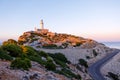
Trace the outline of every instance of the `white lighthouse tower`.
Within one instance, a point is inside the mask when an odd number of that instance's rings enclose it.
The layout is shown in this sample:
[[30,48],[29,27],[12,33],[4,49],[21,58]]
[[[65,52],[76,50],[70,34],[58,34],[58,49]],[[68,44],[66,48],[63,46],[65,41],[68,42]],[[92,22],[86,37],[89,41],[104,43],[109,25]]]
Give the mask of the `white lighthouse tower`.
[[42,19],[40,22],[40,29],[44,29],[44,24]]
[[44,29],[44,25],[43,20],[40,20],[40,29],[37,29],[35,26],[35,32],[37,33],[41,33],[45,34],[49,32],[49,30],[48,29]]

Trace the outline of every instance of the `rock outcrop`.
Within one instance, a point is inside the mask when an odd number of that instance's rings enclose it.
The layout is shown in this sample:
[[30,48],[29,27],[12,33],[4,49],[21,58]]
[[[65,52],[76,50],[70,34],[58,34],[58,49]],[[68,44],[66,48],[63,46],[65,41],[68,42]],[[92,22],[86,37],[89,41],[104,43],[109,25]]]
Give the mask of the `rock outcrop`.
[[38,31],[40,32],[35,31],[31,31],[23,33],[24,34],[20,36],[18,40],[19,43],[22,44],[32,46],[39,48],[52,48],[56,49],[55,48],[59,49],[70,48],[76,47],[85,48],[92,48],[96,46],[98,43],[99,45],[99,43],[95,41],[90,39],[86,39],[81,37],[75,36],[74,35],[62,34],[50,32],[47,31],[47,32],[43,30],[44,31]]

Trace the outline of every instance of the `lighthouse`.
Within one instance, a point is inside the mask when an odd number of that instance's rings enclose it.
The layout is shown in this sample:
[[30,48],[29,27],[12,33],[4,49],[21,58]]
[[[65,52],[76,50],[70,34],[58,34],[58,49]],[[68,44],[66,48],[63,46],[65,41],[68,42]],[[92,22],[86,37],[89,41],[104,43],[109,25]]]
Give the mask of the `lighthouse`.
[[40,29],[37,29],[35,26],[35,31],[36,33],[40,33],[45,34],[49,32],[49,30],[48,29],[44,29],[44,25],[43,20],[40,20]]
[[40,22],[40,29],[44,29],[44,24],[42,19]]

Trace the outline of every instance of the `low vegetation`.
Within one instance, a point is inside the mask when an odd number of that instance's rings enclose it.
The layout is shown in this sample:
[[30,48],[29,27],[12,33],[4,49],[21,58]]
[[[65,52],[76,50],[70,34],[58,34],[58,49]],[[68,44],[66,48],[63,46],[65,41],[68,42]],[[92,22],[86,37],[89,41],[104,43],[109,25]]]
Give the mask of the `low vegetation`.
[[51,49],[56,49],[57,47],[57,45],[53,44],[45,44],[47,45],[43,45],[42,48]]
[[114,80],[119,80],[119,76],[111,72],[108,72],[108,75]]
[[59,53],[51,54],[49,53],[48,55],[52,57],[53,59],[57,59],[63,62],[68,63],[69,63],[69,62],[65,56],[66,55],[61,54],[63,53]]
[[81,80],[81,76],[77,74],[75,74],[72,72],[70,72],[72,71],[66,68],[64,68],[60,71],[57,71],[57,73],[67,76],[67,77],[72,79],[73,78],[78,79],[76,80]]
[[46,58],[48,57],[48,54],[43,51],[40,51],[39,50],[38,55],[42,56]]
[[69,68],[70,67],[66,65],[70,63],[70,61],[68,61],[66,57],[61,53],[57,53],[53,54],[49,53],[47,54],[52,57],[56,64],[60,66],[61,68],[61,70],[56,70],[55,72],[63,75],[67,76],[67,77],[72,79],[73,78],[77,78],[75,79],[81,80],[81,76],[72,72],[71,71]]
[[9,55],[8,55],[6,51],[4,51],[0,46],[0,59],[5,60],[13,60],[13,58]]
[[70,63],[67,59],[62,53],[58,53],[52,54],[49,53],[48,55],[52,57],[54,59],[55,63],[61,66],[62,67],[69,67],[65,64],[67,63]]
[[18,44],[17,41],[16,41],[12,39],[8,39],[8,40],[3,42],[3,45],[12,44],[18,45],[16,44]]
[[88,66],[87,61],[86,61],[83,59],[79,59],[79,63],[80,65],[85,67],[88,68]]
[[90,56],[86,56],[86,59],[90,59]]
[[93,48],[93,54],[95,58],[98,54]]
[[55,71],[56,69],[56,65],[52,62],[54,61],[47,61],[45,65],[45,69],[46,68],[49,70]]
[[[29,70],[30,67],[31,69],[31,61],[34,61],[42,65],[48,70],[54,71],[55,72],[66,76],[67,77],[73,79],[71,78],[81,79],[81,76],[77,74],[73,73],[67,64],[71,63],[69,62],[71,61],[68,61],[66,57],[61,53],[57,53],[53,54],[49,53],[45,53],[44,51],[37,51],[33,48],[29,46],[26,46],[20,45],[15,41],[11,39],[9,40],[4,42],[2,46],[0,48],[0,59],[3,60],[7,60],[11,61],[10,67],[13,69],[16,69]],[[57,69],[58,66],[62,69],[60,70]]]
[[33,56],[37,55],[37,54],[36,50],[29,46],[21,46],[23,53],[24,54],[25,54],[29,56]]
[[12,61],[10,66],[15,69],[18,69],[29,70],[30,67],[31,69],[31,64],[29,59],[27,58],[22,58],[24,59],[20,58],[16,58],[16,59]]
[[20,48],[21,47],[15,44],[6,44],[1,46],[3,50],[7,52],[10,56],[15,57],[19,57],[21,55],[22,51],[22,49]]
[[82,44],[82,42],[76,42],[76,45],[73,47],[81,46]]
[[38,62],[40,64],[45,65],[46,63],[46,61],[42,60],[40,56],[28,56],[26,57],[32,61]]

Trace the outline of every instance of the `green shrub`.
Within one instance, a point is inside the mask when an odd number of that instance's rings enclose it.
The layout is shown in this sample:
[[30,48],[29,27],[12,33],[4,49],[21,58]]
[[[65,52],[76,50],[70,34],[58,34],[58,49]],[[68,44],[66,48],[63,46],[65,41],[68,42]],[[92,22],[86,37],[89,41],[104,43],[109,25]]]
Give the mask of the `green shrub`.
[[81,77],[78,73],[76,76],[75,74],[75,78],[79,80],[81,80]]
[[64,75],[69,78],[76,78],[77,80],[81,80],[81,76],[77,74],[77,75],[70,71],[69,69],[64,68],[60,71],[56,71],[56,73],[58,73]]
[[39,55],[44,57],[47,58],[48,56],[48,54],[43,51],[39,51],[38,53]]
[[28,58],[28,56],[27,55],[22,53],[20,56],[20,58],[25,59],[23,58]]
[[56,65],[51,61],[47,61],[46,66],[45,64],[45,68],[47,68],[49,70],[55,71],[56,69]]
[[57,71],[55,72],[63,75],[69,78],[73,78],[72,77],[63,71],[61,70],[62,71]]
[[3,44],[4,45],[11,44],[13,44],[17,45],[17,41],[16,41],[12,39],[8,39],[8,41],[4,41]]
[[25,58],[24,59],[18,58],[16,58],[16,59],[12,61],[10,66],[15,69],[20,69],[29,70],[30,66],[31,68],[31,63],[29,59]]
[[76,45],[73,47],[81,46],[82,43],[80,42],[76,42]]
[[54,54],[50,53],[48,53],[49,56],[53,58],[55,58]]
[[86,56],[86,59],[90,59],[90,56]]
[[45,65],[46,63],[46,61],[42,60],[40,56],[28,56],[29,59],[33,61],[37,62],[42,65]]
[[57,47],[57,45],[53,44],[45,44],[47,45],[43,45],[42,47],[48,49],[56,49]]
[[9,55],[8,55],[6,51],[4,51],[1,47],[0,50],[0,59],[4,60],[2,59],[8,60],[12,60],[13,58]]
[[98,54],[94,49],[93,51],[93,55],[96,57]]
[[52,57],[53,59],[57,59],[65,63],[68,63],[69,62],[65,56],[66,55],[61,54],[63,53],[59,53],[51,54],[49,53],[48,55]]
[[114,79],[112,80],[119,80],[118,75],[115,74],[111,72],[108,72],[108,75],[112,78]]
[[57,45],[53,44],[45,44],[47,45],[43,45],[42,47],[48,49],[56,49],[57,47]]
[[79,59],[79,64],[87,68],[88,68],[88,66],[87,61],[86,61],[83,59]]
[[37,53],[35,49],[29,46],[21,46],[23,53],[29,56],[33,56],[37,55]]
[[53,60],[49,55],[47,58],[47,61],[52,62]]
[[62,69],[63,72],[69,75],[70,78],[71,76],[71,78],[75,76],[76,75],[69,70],[64,68],[65,69]]
[[48,55],[52,57],[54,59],[55,63],[61,66],[62,67],[69,67],[65,64],[69,62],[65,56],[61,53],[58,53],[54,54],[48,53]]
[[79,64],[77,64],[76,67],[79,71],[83,72],[82,67],[79,66]]
[[22,54],[22,50],[18,45],[14,44],[5,44],[7,45],[2,45],[3,50],[7,51],[8,52],[10,56],[14,57],[18,57]]
[[55,63],[59,65],[64,68],[67,67],[69,66],[65,65],[67,64],[57,59],[54,59]]

